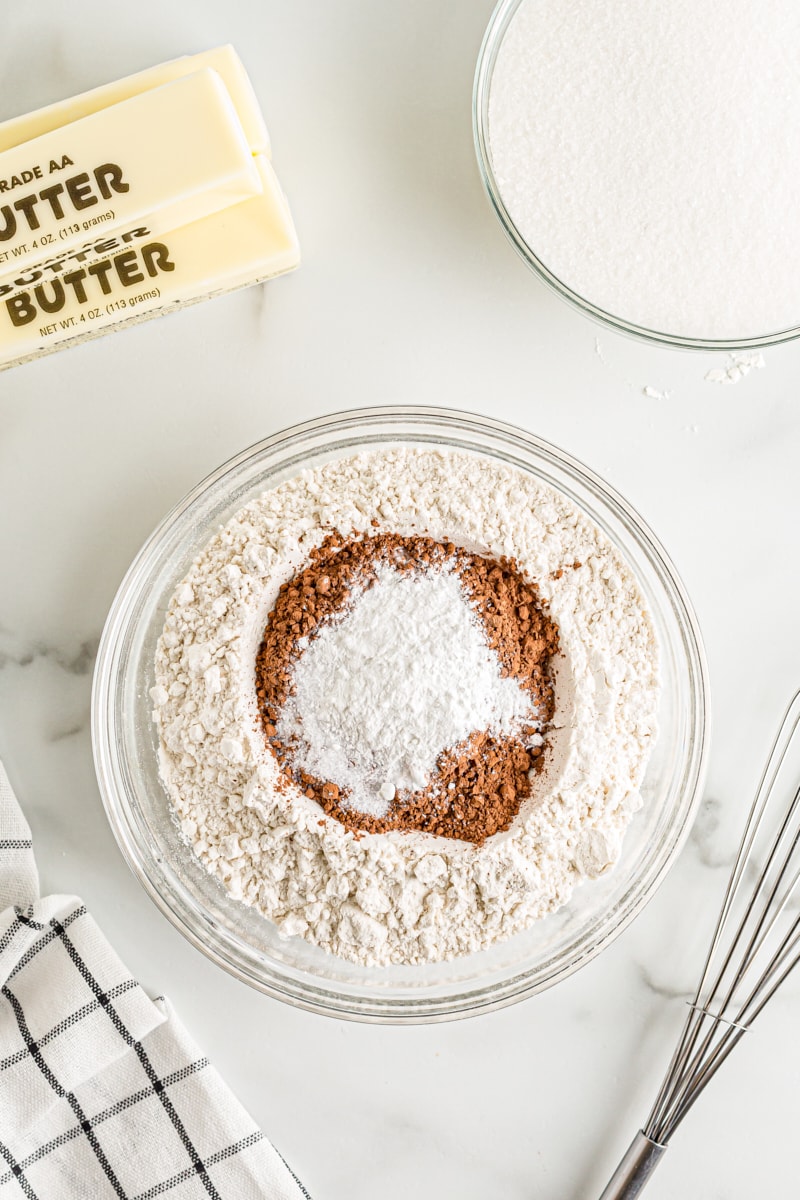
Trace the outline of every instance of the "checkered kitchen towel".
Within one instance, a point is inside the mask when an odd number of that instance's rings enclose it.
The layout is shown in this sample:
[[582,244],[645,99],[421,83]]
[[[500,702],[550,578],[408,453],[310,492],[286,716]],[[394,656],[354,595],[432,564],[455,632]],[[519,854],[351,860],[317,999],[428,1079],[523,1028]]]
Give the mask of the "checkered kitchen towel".
[[0,1200],[152,1200],[299,1200],[308,1194],[191,1040],[166,1000],[151,1001],[125,968],[77,897],[53,896],[40,899],[30,832],[0,763]]

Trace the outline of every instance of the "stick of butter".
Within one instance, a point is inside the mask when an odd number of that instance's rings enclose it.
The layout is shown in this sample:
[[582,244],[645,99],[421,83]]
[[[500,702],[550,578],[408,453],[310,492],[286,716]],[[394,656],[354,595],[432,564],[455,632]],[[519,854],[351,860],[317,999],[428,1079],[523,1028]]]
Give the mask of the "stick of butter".
[[0,153],[135,96],[204,69],[213,69],[219,74],[237,111],[246,138],[253,154],[269,154],[269,138],[259,104],[243,65],[232,46],[227,45],[191,56],[186,56],[156,66],[21,116],[0,123]]
[[295,268],[299,261],[299,247],[287,204],[269,161],[263,156],[254,159],[263,188],[259,195],[162,236],[154,236],[146,223],[99,241],[96,252],[75,268],[65,272],[53,265],[47,277],[28,289],[7,298],[0,293],[0,371],[7,367],[207,298],[267,279]]
[[161,233],[195,221],[259,192],[260,176],[227,89],[216,72],[207,68],[147,91],[0,154],[0,272],[23,269],[59,249],[66,251],[85,242],[88,232],[100,227],[108,233],[146,222]]

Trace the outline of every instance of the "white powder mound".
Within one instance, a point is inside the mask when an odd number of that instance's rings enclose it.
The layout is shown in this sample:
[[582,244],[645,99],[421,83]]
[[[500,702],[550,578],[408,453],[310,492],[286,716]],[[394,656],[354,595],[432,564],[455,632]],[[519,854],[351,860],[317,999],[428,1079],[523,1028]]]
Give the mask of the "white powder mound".
[[[521,930],[567,901],[576,883],[610,869],[619,854],[624,828],[641,802],[638,790],[655,733],[658,698],[657,650],[650,620],[632,574],[605,537],[568,499],[525,474],[476,455],[435,449],[392,448],[334,461],[289,480],[250,503],[211,539],[172,598],[155,659],[154,714],[160,734],[162,776],[184,835],[203,864],[233,897],[257,908],[288,936],[300,936],[330,952],[359,963],[417,963],[470,953]],[[278,589],[334,527],[345,535],[384,531],[409,536],[423,532],[493,557],[513,556],[548,603],[561,637],[549,770],[534,778],[534,791],[510,829],[481,846],[414,832],[356,837],[281,778],[260,726],[255,696],[255,653]]]
[[326,624],[308,644],[293,671],[294,691],[283,707],[276,731],[281,741],[298,740],[293,760],[310,774],[349,790],[345,806],[384,817],[397,790],[419,790],[430,782],[439,755],[483,729],[499,735],[517,733],[523,723],[535,724],[536,708],[515,678],[502,677],[500,663],[457,577],[447,572],[414,577],[381,565],[374,586],[358,595],[351,610],[340,621]]
[[637,325],[672,335],[717,340],[757,337],[800,325],[800,176],[800,7],[792,0],[731,0],[723,7],[708,0],[620,3],[597,0],[523,0],[506,32],[496,62],[489,99],[489,136],[493,169],[508,212],[536,256],[566,286],[601,309]]

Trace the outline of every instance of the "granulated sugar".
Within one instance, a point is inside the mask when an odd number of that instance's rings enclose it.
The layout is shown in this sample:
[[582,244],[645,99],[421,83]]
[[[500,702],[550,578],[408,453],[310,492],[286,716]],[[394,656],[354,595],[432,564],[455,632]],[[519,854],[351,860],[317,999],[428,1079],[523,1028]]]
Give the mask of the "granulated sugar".
[[[639,787],[653,740],[658,700],[657,652],[651,623],[634,577],[602,532],[566,497],[528,475],[481,456],[452,451],[398,447],[333,461],[286,481],[247,505],[211,539],[173,596],[156,653],[153,699],[160,740],[162,777],[184,837],[200,860],[232,897],[258,909],[287,936],[301,936],[325,950],[359,963],[411,963],[439,960],[478,950],[525,928],[568,900],[576,883],[609,870],[619,855],[624,829],[641,802]],[[548,733],[549,758],[510,828],[479,845],[422,832],[352,833],[285,778],[267,744],[256,698],[255,659],[267,619],[282,585],[335,530],[346,538],[384,531],[411,537],[420,533],[494,557],[512,556],[538,590],[558,628],[560,649],[555,670],[555,715]]]
[[770,334],[800,324],[800,225],[798,218],[800,146],[800,7],[791,0],[732,0],[724,6],[704,0],[610,4],[597,0],[523,0],[506,32],[497,57],[489,99],[489,138],[493,170],[508,212],[537,258],[567,287],[596,306],[635,325],[678,336],[723,340]]
[[294,690],[283,707],[276,734],[285,741],[296,740],[295,762],[308,772],[348,790],[347,806],[382,817],[398,790],[423,788],[429,781],[441,752],[464,741],[476,730],[508,735],[537,718],[530,699],[514,679],[501,677],[499,660],[489,646],[457,577],[445,572],[415,578],[381,565],[375,585],[357,597],[352,608],[340,621],[325,625],[301,656],[294,670]]

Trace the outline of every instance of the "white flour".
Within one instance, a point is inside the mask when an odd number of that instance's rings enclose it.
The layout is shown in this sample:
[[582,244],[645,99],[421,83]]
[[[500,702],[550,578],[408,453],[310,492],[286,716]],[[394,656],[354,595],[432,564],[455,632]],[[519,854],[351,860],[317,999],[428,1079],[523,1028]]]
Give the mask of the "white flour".
[[[469,953],[515,933],[567,901],[577,881],[606,871],[618,856],[624,827],[641,802],[638,791],[655,730],[658,697],[657,654],[652,629],[633,577],[600,531],[567,499],[522,473],[468,453],[398,448],[342,459],[287,481],[248,505],[212,539],[175,593],[157,650],[152,695],[160,734],[163,778],[184,834],[203,864],[234,897],[258,908],[287,935],[299,935],[352,961],[414,963]],[[551,760],[510,830],[488,840],[483,847],[424,834],[394,832],[357,838],[282,779],[265,743],[255,703],[253,662],[265,621],[279,587],[334,525],[342,534],[376,530],[409,536],[421,532],[494,556],[513,555],[547,601],[561,636]]]
[[489,135],[493,168],[507,210],[536,256],[565,285],[600,308],[637,325],[674,335],[719,340],[770,334],[800,324],[800,224],[797,220],[800,141],[800,8],[794,0],[731,0],[723,7],[709,0],[615,3],[598,0],[524,0],[507,29],[496,62],[489,101]]
[[515,734],[523,722],[534,723],[536,714],[531,699],[512,677],[501,678],[500,665],[457,577],[446,571],[415,577],[381,566],[374,586],[356,597],[352,610],[341,621],[326,624],[301,655],[293,673],[295,691],[284,704],[276,732],[281,740],[299,739],[293,761],[312,775],[351,791],[345,805],[376,816],[385,816],[396,790],[422,788],[429,783],[441,752],[466,740],[473,732],[486,730],[494,734]]

